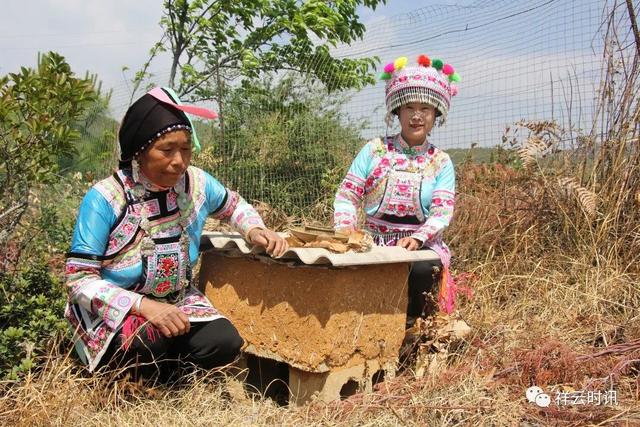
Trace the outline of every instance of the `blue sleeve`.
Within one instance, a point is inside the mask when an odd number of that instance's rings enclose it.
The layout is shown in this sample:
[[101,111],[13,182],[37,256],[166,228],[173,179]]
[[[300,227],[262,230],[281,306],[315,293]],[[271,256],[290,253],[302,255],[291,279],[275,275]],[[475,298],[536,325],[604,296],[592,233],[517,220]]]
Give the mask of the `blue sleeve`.
[[[105,254],[108,244],[111,228],[117,219],[112,207],[98,190],[92,188],[85,196],[80,206],[74,231],[73,239],[70,252],[66,262],[66,286],[69,304],[77,304],[83,309],[92,314],[93,318],[103,320],[110,331],[117,331],[133,305],[141,298],[139,294],[122,288],[102,278],[101,273],[102,261],[88,259],[82,255],[93,255],[101,256]],[[83,254],[76,257],[72,254]]]
[[372,152],[373,148],[371,144],[369,143],[362,148],[354,159],[349,169],[348,174],[355,176],[364,180],[368,177],[371,172],[371,165],[373,157]]
[[251,230],[256,227],[265,229],[266,227],[257,211],[236,192],[225,187],[217,180],[205,172],[205,179],[208,214],[212,214],[213,218],[220,220],[229,222],[232,227],[246,237]]
[[425,222],[412,236],[414,238],[422,242],[424,246],[430,246],[434,239],[441,239],[443,232],[450,222],[453,216],[455,204],[455,175],[453,163],[448,157],[446,162],[436,177],[427,218]]
[[440,190],[447,191],[451,193],[455,194],[455,175],[454,166],[452,161],[448,161],[444,166],[436,178],[434,192]]
[[205,172],[205,190],[207,211],[209,215],[210,214],[220,210],[225,203],[228,196],[227,190],[219,181],[209,174]]
[[117,219],[111,206],[98,190],[91,188],[83,199],[79,209],[75,226],[70,252],[77,253],[102,256],[106,252],[111,228]]

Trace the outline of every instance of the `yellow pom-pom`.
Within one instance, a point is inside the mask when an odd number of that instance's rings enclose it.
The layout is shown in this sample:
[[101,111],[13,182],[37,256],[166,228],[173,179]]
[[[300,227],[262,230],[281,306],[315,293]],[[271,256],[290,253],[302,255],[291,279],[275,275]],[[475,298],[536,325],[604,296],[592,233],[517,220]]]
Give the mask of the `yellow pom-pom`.
[[394,66],[396,71],[401,69],[405,67],[408,61],[408,58],[406,57],[398,57],[394,62]]

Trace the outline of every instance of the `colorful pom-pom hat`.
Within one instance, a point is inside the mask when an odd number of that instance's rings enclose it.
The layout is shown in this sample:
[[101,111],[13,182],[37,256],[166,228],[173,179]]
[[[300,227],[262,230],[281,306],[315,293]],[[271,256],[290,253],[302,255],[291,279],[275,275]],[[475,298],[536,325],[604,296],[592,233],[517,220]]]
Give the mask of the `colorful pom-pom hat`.
[[385,117],[386,124],[390,126],[397,109],[403,105],[413,102],[426,103],[436,108],[437,122],[440,126],[445,123],[451,103],[451,98],[458,93],[457,83],[460,81],[460,77],[453,67],[440,59],[431,59],[425,55],[419,55],[418,60],[418,65],[407,67],[408,57],[401,57],[386,65],[379,79],[386,81],[385,89],[387,113]]

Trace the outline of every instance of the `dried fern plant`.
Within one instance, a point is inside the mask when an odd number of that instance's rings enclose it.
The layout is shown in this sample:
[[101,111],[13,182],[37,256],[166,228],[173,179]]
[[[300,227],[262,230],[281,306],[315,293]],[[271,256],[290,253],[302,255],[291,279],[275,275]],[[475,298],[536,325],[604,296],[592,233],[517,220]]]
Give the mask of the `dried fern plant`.
[[557,179],[558,188],[559,192],[568,198],[576,200],[588,216],[591,217],[595,216],[598,204],[598,196],[593,192],[583,187],[572,177],[562,177]]
[[[532,170],[539,160],[545,158],[550,154],[556,151],[566,132],[554,121],[523,121],[516,122],[516,126],[513,130],[512,137],[503,137],[503,141],[509,141],[510,145],[516,148],[517,153],[525,169]],[[521,143],[518,137],[518,132],[525,129],[529,133],[526,139]],[[512,128],[508,127],[505,134],[509,134]]]
[[549,144],[537,136],[535,135],[528,138],[520,149],[517,151],[519,156],[522,161],[523,165],[526,169],[532,169],[537,163],[539,158],[544,157],[549,151]]

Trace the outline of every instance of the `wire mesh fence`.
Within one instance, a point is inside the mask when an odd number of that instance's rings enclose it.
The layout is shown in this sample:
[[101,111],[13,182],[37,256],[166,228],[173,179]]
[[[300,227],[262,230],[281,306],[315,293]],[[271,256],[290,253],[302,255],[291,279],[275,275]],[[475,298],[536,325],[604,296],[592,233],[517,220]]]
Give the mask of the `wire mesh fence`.
[[[501,143],[505,128],[520,120],[535,121],[556,121],[560,127],[577,132],[590,133],[597,125],[596,110],[603,70],[604,37],[600,27],[606,14],[620,13],[619,28],[622,34],[630,28],[622,3],[598,0],[535,0],[524,2],[480,0],[468,6],[432,6],[370,23],[362,40],[349,46],[338,46],[331,53],[340,58],[379,57],[381,65],[405,55],[414,63],[420,54],[441,58],[455,67],[462,77],[459,95],[454,98],[446,127],[434,129],[429,141],[446,150],[464,149],[472,146],[493,147]],[[398,131],[397,127],[387,128],[384,122],[384,85],[381,81],[360,90],[332,93],[307,75],[282,72],[242,86],[232,83],[224,87],[214,107],[220,111],[222,119],[214,124],[199,123],[198,130],[204,149],[194,162],[251,200],[261,200],[292,214],[304,213],[329,200],[354,155],[367,139]],[[75,168],[90,172],[97,178],[108,173],[116,164],[116,143],[117,121],[110,118],[106,111],[99,111],[88,127]],[[130,88],[123,86],[114,89],[111,98],[111,113],[120,118],[132,99]],[[309,66],[318,72],[337,72],[320,62]],[[168,73],[154,76],[153,83],[165,84]]]

